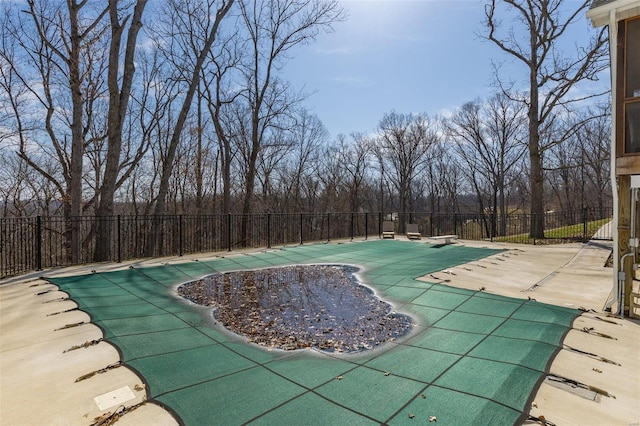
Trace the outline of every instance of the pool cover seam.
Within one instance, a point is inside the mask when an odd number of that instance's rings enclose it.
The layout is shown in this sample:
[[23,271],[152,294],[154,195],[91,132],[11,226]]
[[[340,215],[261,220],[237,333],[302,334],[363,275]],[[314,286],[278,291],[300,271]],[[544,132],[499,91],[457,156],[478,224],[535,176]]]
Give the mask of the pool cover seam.
[[[208,335],[194,325],[189,323],[175,314],[175,313],[170,312],[152,302],[146,301],[148,303],[157,308],[166,312],[170,315],[174,316],[187,325],[185,328],[192,327],[204,336],[231,351],[253,363],[257,364],[249,368],[254,368],[263,365],[237,351],[229,347],[222,342],[217,341],[216,339]],[[124,355],[118,345],[109,338],[104,339],[117,349],[120,358],[126,366],[131,368],[136,371],[135,367],[124,361]],[[156,401],[161,395],[165,395],[167,392],[154,395],[151,391],[151,387],[142,374],[138,374],[148,387],[150,399]],[[131,292],[120,284],[108,278],[104,277],[104,274],[99,274],[102,278],[116,286],[119,287],[135,296],[140,298],[141,297]],[[160,284],[164,288],[160,282],[146,274],[139,269],[133,269],[135,271]],[[93,316],[89,313],[91,321],[99,325],[99,321],[93,321]],[[100,326],[106,338],[106,330]],[[199,384],[208,382],[207,380]],[[183,388],[191,387],[190,385]],[[157,354],[158,356],[163,354]],[[175,414],[175,411],[171,412]]]
[[[469,332],[457,330],[438,327],[426,327],[427,329],[431,328],[448,331],[453,331],[470,334],[477,335],[483,335],[512,340],[516,341],[533,342],[542,344],[547,346],[556,347],[556,345],[545,342],[539,340],[506,336],[502,336],[493,334],[488,334],[476,332]],[[423,349],[440,353],[452,354],[453,355],[468,356],[472,358],[483,359],[491,360],[492,359],[471,355],[463,355],[453,352],[446,351],[428,347],[425,347],[409,343],[403,343],[398,343],[398,345],[410,347],[418,349]],[[508,361],[499,361],[499,362],[521,366],[527,367],[519,364],[514,364]],[[539,371],[539,370],[533,369]]]
[[[316,392],[317,389],[331,382],[336,379],[330,379],[313,387],[306,386],[268,367],[268,364],[282,360],[288,357],[296,355],[297,351],[291,354],[276,360],[271,360],[265,363],[261,363],[251,360],[255,365],[222,375],[217,377],[174,389],[154,396],[154,398],[159,398],[171,393],[208,383],[243,372],[262,367],[271,373],[295,385],[304,389],[304,391],[290,398],[252,418],[241,424],[248,424],[278,409],[292,401],[310,393],[318,396],[335,405],[361,416],[376,422],[381,421],[366,414],[353,409]],[[363,367],[369,368],[360,363],[344,360],[354,365],[353,367],[342,372],[341,375],[345,375],[350,372],[358,368]]]
[[[362,413],[351,409],[314,392],[313,390],[332,381],[332,379],[313,388],[305,386],[271,369],[267,365],[275,360],[271,360],[265,363],[258,362],[227,346],[225,342],[221,342],[201,331],[194,325],[192,325],[185,321],[188,326],[195,329],[206,337],[229,350],[255,364],[249,367],[207,380],[185,386],[168,391],[153,395],[153,400],[168,394],[220,379],[237,373],[255,368],[261,367],[297,386],[302,387],[306,391],[282,403],[281,405],[285,404],[309,392],[313,393],[332,403],[342,407],[357,414],[375,421],[380,421]],[[346,371],[344,374],[364,365],[364,364],[348,361],[354,364],[354,367]],[[146,274],[140,270],[136,270],[150,279],[156,281],[158,281]],[[276,406],[258,416],[259,417],[275,409]],[[163,353],[149,356],[150,357],[166,354]],[[288,355],[282,358],[295,355],[295,351],[290,355]],[[119,284],[114,282],[115,285],[120,286]],[[216,274],[221,272],[216,270]]]
[[[282,407],[292,401],[310,393],[315,395],[323,399],[332,404],[336,405],[353,413],[369,419],[376,422],[380,422],[380,420],[353,409],[316,392],[316,390],[337,379],[334,378],[330,379],[320,384],[310,388],[294,381],[272,370],[265,366],[264,367],[269,371],[293,383],[306,389],[306,391],[295,396],[250,419],[243,423],[244,426]],[[355,365],[351,368],[341,373],[341,376],[345,375],[354,370],[364,366],[361,364],[354,363]]]
[[[417,394],[401,407],[391,416],[384,423],[389,423],[392,419],[398,415],[421,394],[438,381],[443,375],[449,371],[463,359],[467,356],[477,347],[489,337],[493,332],[507,321],[516,312],[523,306],[529,302],[529,300],[523,300],[519,307],[507,317],[499,324],[489,333],[482,339],[463,354],[454,362],[450,365],[428,384]],[[511,407],[501,402],[493,400],[493,399],[478,395],[473,395],[496,403],[518,412],[523,413],[523,409]],[[450,390],[463,393],[467,393],[467,392],[451,389]],[[456,309],[452,309],[449,313],[442,318],[444,318]],[[467,301],[460,303],[457,308]],[[446,388],[444,386],[436,385],[442,388]],[[472,295],[467,300],[474,296]]]
[[[394,374],[394,376],[427,385],[388,419],[381,423],[386,424],[390,421],[427,389],[432,386],[472,396],[493,402],[516,412],[521,412],[523,411],[496,400],[468,392],[455,389],[440,385],[434,383],[446,372],[466,356],[471,358],[503,363],[520,367],[539,373],[542,371],[510,362],[499,361],[468,355],[471,351],[492,334],[477,333],[486,337],[481,340],[463,355],[456,354],[451,352],[441,351],[437,352],[460,356],[459,359],[453,363],[438,376],[430,382],[426,382],[415,378],[408,377],[398,374]],[[270,369],[266,365],[262,364],[263,367],[275,374],[297,385],[308,390],[281,403],[243,423],[246,425],[274,411],[290,402],[307,394],[312,393],[330,402],[356,414],[378,422],[379,420],[353,409],[316,392],[315,391],[336,379],[331,379],[312,388],[309,388]],[[368,363],[378,358],[384,354],[379,354],[362,363],[358,363],[352,368],[342,373],[344,375],[360,367],[384,373],[386,372],[378,368],[366,365]],[[454,312],[456,308],[460,306],[477,294],[474,293],[449,312]],[[511,317],[505,317],[503,322],[496,326],[491,333]],[[525,305],[527,301],[523,301],[512,314],[516,312],[520,307]],[[398,342],[397,346],[410,346]],[[344,360],[342,357],[334,356],[339,359]],[[426,289],[422,294],[430,289]],[[420,349],[431,350],[425,348]],[[276,361],[269,361],[268,363]]]
[[[427,384],[421,391],[412,398],[387,420],[383,423],[386,424],[405,408],[409,404],[416,399],[418,395],[422,393],[431,386],[435,386],[444,389],[466,394],[493,402],[516,412],[522,412],[522,410],[511,407],[501,402],[488,398],[463,391],[448,388],[444,386],[434,384],[442,375],[456,364],[463,358],[467,356],[471,358],[485,360],[484,358],[468,355],[472,350],[480,344],[505,322],[521,307],[525,305],[528,301],[528,300],[521,303],[513,303],[519,306],[507,317],[496,316],[498,318],[503,318],[503,321],[495,327],[493,329],[489,334],[477,333],[486,336],[467,351],[464,355],[460,355],[458,359],[433,380],[432,382]],[[328,380],[328,381],[313,388],[309,391],[323,398],[332,403],[340,406],[360,415],[370,418],[372,418],[348,407],[342,405],[315,392],[315,389],[317,389],[332,381],[333,380]],[[307,393],[305,392],[265,412],[244,423],[245,424],[249,423],[301,396]],[[438,320],[438,322],[454,311],[473,297],[480,292],[476,292],[469,294],[467,298],[458,304],[455,308],[451,308],[447,314]],[[367,360],[364,364],[359,364],[359,366],[381,372],[384,371],[367,365],[365,364],[377,358],[382,354],[379,355]],[[539,370],[513,363],[486,359],[489,361],[498,362],[513,365],[532,370],[536,372],[540,372]],[[412,301],[429,291],[432,288],[427,288],[408,302],[404,303],[403,307],[412,303]],[[399,377],[420,383],[427,383],[418,379],[417,379],[395,374],[395,376]],[[459,355],[450,352],[442,351],[438,351],[444,353],[449,353],[453,355]],[[359,367],[357,366],[347,371],[351,371]],[[389,274],[380,274],[380,276],[387,275]],[[379,419],[371,419],[374,420],[379,422]],[[413,277],[414,280],[419,277]],[[439,283],[432,283],[437,285]],[[400,343],[397,345],[404,345]],[[418,259],[420,256],[416,256]],[[487,316],[495,317],[491,315]],[[282,377],[288,380],[288,378]],[[475,314],[470,312],[468,313]]]
[[[545,372],[526,366],[509,362],[499,361],[473,356],[469,354],[473,350],[490,336],[496,330],[509,319],[523,306],[530,300],[520,303],[510,302],[519,306],[507,317],[489,315],[485,315],[492,317],[503,318],[502,322],[493,328],[491,332],[487,334],[481,333],[477,334],[486,336],[464,354],[459,356],[458,360],[452,364],[420,391],[395,413],[383,423],[387,424],[390,421],[427,389],[432,386],[472,396],[493,402],[504,407],[517,412],[523,413],[523,410],[515,408],[496,400],[464,391],[458,390],[435,384],[438,379],[462,359],[465,357],[502,363],[512,365],[531,370],[537,373],[543,373]],[[461,306],[480,292],[470,293],[465,300],[460,303],[454,308],[450,308],[448,313],[437,321],[436,323],[444,318],[453,312],[457,312],[468,313],[478,315],[483,315],[471,312],[456,311]],[[404,306],[411,304],[414,300],[432,289],[428,288],[404,304]],[[400,375],[396,376],[426,384],[426,382]],[[383,371],[372,367],[364,365],[367,368],[373,369],[377,371]],[[437,351],[443,353],[448,353],[454,355],[460,355],[449,352],[443,351]],[[410,346],[400,342],[399,345]],[[444,285],[439,283],[432,283],[435,285]],[[447,330],[446,328],[438,327],[433,328],[438,328]],[[366,361],[369,362],[378,357]],[[407,286],[405,288],[416,288]],[[516,340],[526,340],[524,339],[513,339]],[[458,293],[450,292],[454,294],[460,294]],[[387,274],[379,274],[382,276]],[[414,277],[415,280],[419,277]],[[549,360],[549,363],[553,360]],[[415,305],[423,306],[418,304]]]

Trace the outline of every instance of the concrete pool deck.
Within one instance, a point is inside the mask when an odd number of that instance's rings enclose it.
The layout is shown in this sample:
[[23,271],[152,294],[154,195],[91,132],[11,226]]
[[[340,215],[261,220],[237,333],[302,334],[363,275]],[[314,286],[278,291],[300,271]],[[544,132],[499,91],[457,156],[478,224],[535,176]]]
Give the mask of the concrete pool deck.
[[[533,399],[531,415],[541,416],[558,425],[569,424],[629,425],[640,422],[640,367],[637,360],[640,353],[640,321],[607,317],[601,311],[612,285],[612,269],[602,267],[610,252],[607,248],[594,245],[533,246],[483,243],[463,241],[457,244],[504,249],[502,253],[425,276],[424,281],[445,283],[450,286],[477,290],[481,284],[485,292],[521,298],[530,297],[542,302],[561,306],[591,310],[578,318],[564,341],[565,345],[596,355],[621,365],[614,364],[568,350],[562,350],[551,365],[551,373],[570,378],[606,392],[616,398],[599,395],[593,400],[547,383],[542,385]],[[182,262],[191,259],[207,259],[208,254],[117,264],[94,265],[28,274],[0,282],[0,425],[45,424],[92,424],[97,417],[125,406],[132,408],[146,399],[144,382],[129,368],[114,368],[95,375],[91,380],[75,381],[82,376],[119,362],[120,354],[109,343],[88,344],[101,339],[102,331],[90,322],[89,315],[75,309],[75,302],[61,299],[65,294],[40,278],[87,273],[93,270],[104,271]],[[117,424],[176,424],[175,418],[161,406],[147,402],[122,416]]]

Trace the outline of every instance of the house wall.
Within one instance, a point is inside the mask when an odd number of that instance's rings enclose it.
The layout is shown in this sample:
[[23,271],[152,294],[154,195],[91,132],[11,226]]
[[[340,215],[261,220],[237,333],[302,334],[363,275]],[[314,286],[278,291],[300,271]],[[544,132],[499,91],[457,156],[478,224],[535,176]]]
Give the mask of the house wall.
[[[614,240],[614,255],[613,296],[606,304],[612,310],[621,313],[628,312],[634,274],[633,264],[637,262],[639,253],[635,243],[640,229],[638,222],[640,207],[637,201],[632,204],[631,175],[640,175],[640,147],[635,153],[633,149],[625,150],[625,103],[629,101],[626,91],[624,67],[625,63],[625,54],[629,53],[626,45],[625,20],[640,18],[640,0],[595,0],[587,14],[595,27],[608,25],[610,41],[612,89],[612,135],[611,142],[612,172],[612,187],[618,189],[614,191],[614,225],[617,230]],[[624,271],[625,282],[620,283],[618,279],[618,271]],[[624,292],[624,306],[620,306],[620,295]],[[627,256],[626,261],[622,262],[623,256],[633,252],[633,257]],[[635,225],[631,223],[632,217],[636,218]],[[632,235],[632,230],[637,235]]]

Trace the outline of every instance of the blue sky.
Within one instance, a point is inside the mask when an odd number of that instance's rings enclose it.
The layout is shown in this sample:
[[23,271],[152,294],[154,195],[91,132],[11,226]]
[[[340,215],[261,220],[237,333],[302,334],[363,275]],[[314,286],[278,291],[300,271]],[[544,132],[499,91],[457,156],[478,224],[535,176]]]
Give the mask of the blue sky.
[[[321,34],[313,44],[298,48],[293,59],[284,67],[284,77],[296,87],[313,93],[304,104],[322,120],[333,138],[341,133],[347,135],[353,132],[373,133],[384,114],[393,110],[404,113],[444,114],[476,98],[487,98],[495,93],[491,60],[503,63],[504,74],[519,80],[526,80],[526,70],[513,62],[492,43],[481,38],[485,0],[345,0],[341,2],[349,15],[346,21],[335,24],[333,33]],[[565,41],[568,48],[572,50],[575,43],[582,44],[593,30],[587,18],[582,15]],[[568,8],[578,7],[579,0],[565,0]]]

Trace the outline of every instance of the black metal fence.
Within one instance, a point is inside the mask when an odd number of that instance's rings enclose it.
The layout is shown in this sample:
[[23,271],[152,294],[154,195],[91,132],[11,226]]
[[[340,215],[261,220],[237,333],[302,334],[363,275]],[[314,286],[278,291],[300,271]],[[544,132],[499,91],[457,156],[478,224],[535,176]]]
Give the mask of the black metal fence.
[[544,221],[545,237],[536,239],[529,237],[530,224],[535,217],[533,214],[515,213],[505,215],[493,214],[462,214],[410,213],[394,217],[396,224],[396,232],[404,233],[404,225],[410,223],[418,224],[420,232],[425,236],[453,234],[462,239],[473,240],[484,240],[531,244],[554,244],[568,242],[586,241],[592,239],[613,240],[612,220],[613,214],[612,208],[584,208],[586,209],[564,212],[548,212],[544,214]]
[[[531,214],[511,214],[502,218],[492,214],[407,213],[402,215],[375,213],[321,213],[230,215],[212,215],[116,216],[105,219],[90,217],[65,218],[44,216],[0,219],[0,279],[33,270],[90,263],[95,259],[96,247],[108,255],[102,260],[114,262],[148,257],[179,256],[196,253],[229,251],[248,248],[268,248],[276,246],[342,239],[364,239],[381,236],[383,220],[393,220],[397,234],[403,234],[407,223],[415,223],[424,237],[453,234],[462,239],[500,241],[522,243],[553,243],[569,241],[583,241],[594,238],[611,239],[613,231],[606,226],[612,216],[612,209],[587,209],[577,212],[558,212],[545,214],[545,239],[531,240],[528,233]],[[81,244],[80,257],[72,258],[69,234],[71,228],[78,230]],[[107,220],[110,238],[96,240],[96,226],[99,220]]]

